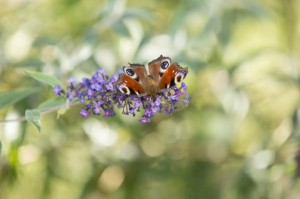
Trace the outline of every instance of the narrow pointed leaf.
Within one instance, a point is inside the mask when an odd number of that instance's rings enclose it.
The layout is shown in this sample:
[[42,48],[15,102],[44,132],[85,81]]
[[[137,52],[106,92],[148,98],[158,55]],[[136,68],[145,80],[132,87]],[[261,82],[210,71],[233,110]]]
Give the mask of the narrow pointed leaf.
[[40,133],[41,130],[41,123],[40,118],[41,120],[41,114],[39,110],[35,109],[31,110],[26,110],[25,112],[25,116],[27,121],[32,124],[37,128]]
[[46,74],[34,71],[27,71],[29,70],[25,71],[28,75],[37,80],[43,83],[50,85],[51,87],[55,87],[55,85],[60,85],[63,90],[67,90],[66,89],[63,83],[57,79],[51,76],[47,75]]
[[29,96],[38,91],[38,89],[36,88],[21,88],[23,89],[19,89],[12,91],[8,92],[0,93],[0,109],[4,107],[8,106],[17,102]]

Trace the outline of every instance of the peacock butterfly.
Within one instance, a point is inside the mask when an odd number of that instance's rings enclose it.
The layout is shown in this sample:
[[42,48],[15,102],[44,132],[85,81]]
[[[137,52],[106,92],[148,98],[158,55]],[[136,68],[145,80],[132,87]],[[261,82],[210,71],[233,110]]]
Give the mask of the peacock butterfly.
[[170,88],[176,84],[181,82],[186,76],[188,72],[188,68],[183,68],[177,63],[172,63],[170,57],[165,57],[161,55],[161,56],[154,60],[148,63],[148,68],[141,64],[129,64],[129,66],[124,66],[123,68],[124,74],[120,74],[118,80],[115,84],[115,87],[122,93],[129,95],[138,95],[136,96],[145,95],[150,95],[153,100],[155,100],[157,93],[164,89]]

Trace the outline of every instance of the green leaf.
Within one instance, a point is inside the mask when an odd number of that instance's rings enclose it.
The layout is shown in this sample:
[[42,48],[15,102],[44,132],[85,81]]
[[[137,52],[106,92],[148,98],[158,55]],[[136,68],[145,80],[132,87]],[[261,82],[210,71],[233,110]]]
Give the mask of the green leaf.
[[50,108],[58,106],[66,103],[66,100],[64,98],[60,97],[56,97],[52,98],[48,100],[47,100],[40,104],[37,108],[39,110],[50,109]]
[[13,91],[1,93],[0,96],[0,109],[4,107],[8,106],[17,102],[21,100],[38,91],[38,89],[36,88],[21,88],[23,89],[18,89]]
[[27,121],[32,124],[37,128],[40,133],[41,130],[41,123],[40,118],[41,120],[41,114],[39,110],[35,109],[31,110],[26,110],[25,112],[25,116]]
[[1,154],[2,148],[2,144],[0,139],[0,156]]
[[49,85],[53,87],[57,86],[55,85],[60,85],[63,90],[67,90],[66,89],[64,85],[64,84],[57,79],[51,76],[47,75],[46,74],[34,71],[31,71],[25,70],[26,73],[33,78],[41,82]]

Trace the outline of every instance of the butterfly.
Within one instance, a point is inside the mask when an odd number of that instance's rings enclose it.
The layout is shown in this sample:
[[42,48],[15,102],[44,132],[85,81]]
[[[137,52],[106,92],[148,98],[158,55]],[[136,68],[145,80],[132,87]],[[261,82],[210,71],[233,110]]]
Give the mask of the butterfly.
[[167,89],[183,81],[186,76],[188,72],[188,68],[183,68],[177,63],[173,63],[169,57],[161,56],[148,63],[148,68],[141,64],[129,64],[129,66],[123,66],[123,70],[124,74],[120,74],[116,83],[115,84],[115,88],[122,93],[129,95],[135,95],[139,96],[144,95],[150,95],[153,101],[155,101],[157,93],[158,93],[164,89]]

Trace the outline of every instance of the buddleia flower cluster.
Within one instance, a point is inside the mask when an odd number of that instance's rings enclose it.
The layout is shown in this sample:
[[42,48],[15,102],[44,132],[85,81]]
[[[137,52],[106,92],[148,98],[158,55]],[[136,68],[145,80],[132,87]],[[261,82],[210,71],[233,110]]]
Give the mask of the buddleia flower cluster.
[[186,84],[183,81],[179,87],[175,86],[161,91],[157,93],[155,99],[149,95],[144,95],[140,96],[134,95],[128,95],[120,92],[113,84],[117,82],[119,75],[124,72],[122,71],[110,77],[104,74],[104,69],[99,69],[89,78],[83,78],[81,82],[78,83],[72,78],[68,81],[67,90],[63,90],[60,85],[56,85],[53,90],[56,95],[63,96],[70,102],[78,102],[85,105],[84,106],[79,113],[85,118],[89,117],[91,114],[106,117],[110,117],[115,115],[115,108],[122,110],[122,114],[135,116],[139,112],[144,112],[140,120],[141,123],[148,123],[152,117],[158,113],[166,112],[166,114],[170,114],[177,109],[177,102],[184,102],[188,107],[189,101],[189,97]]

